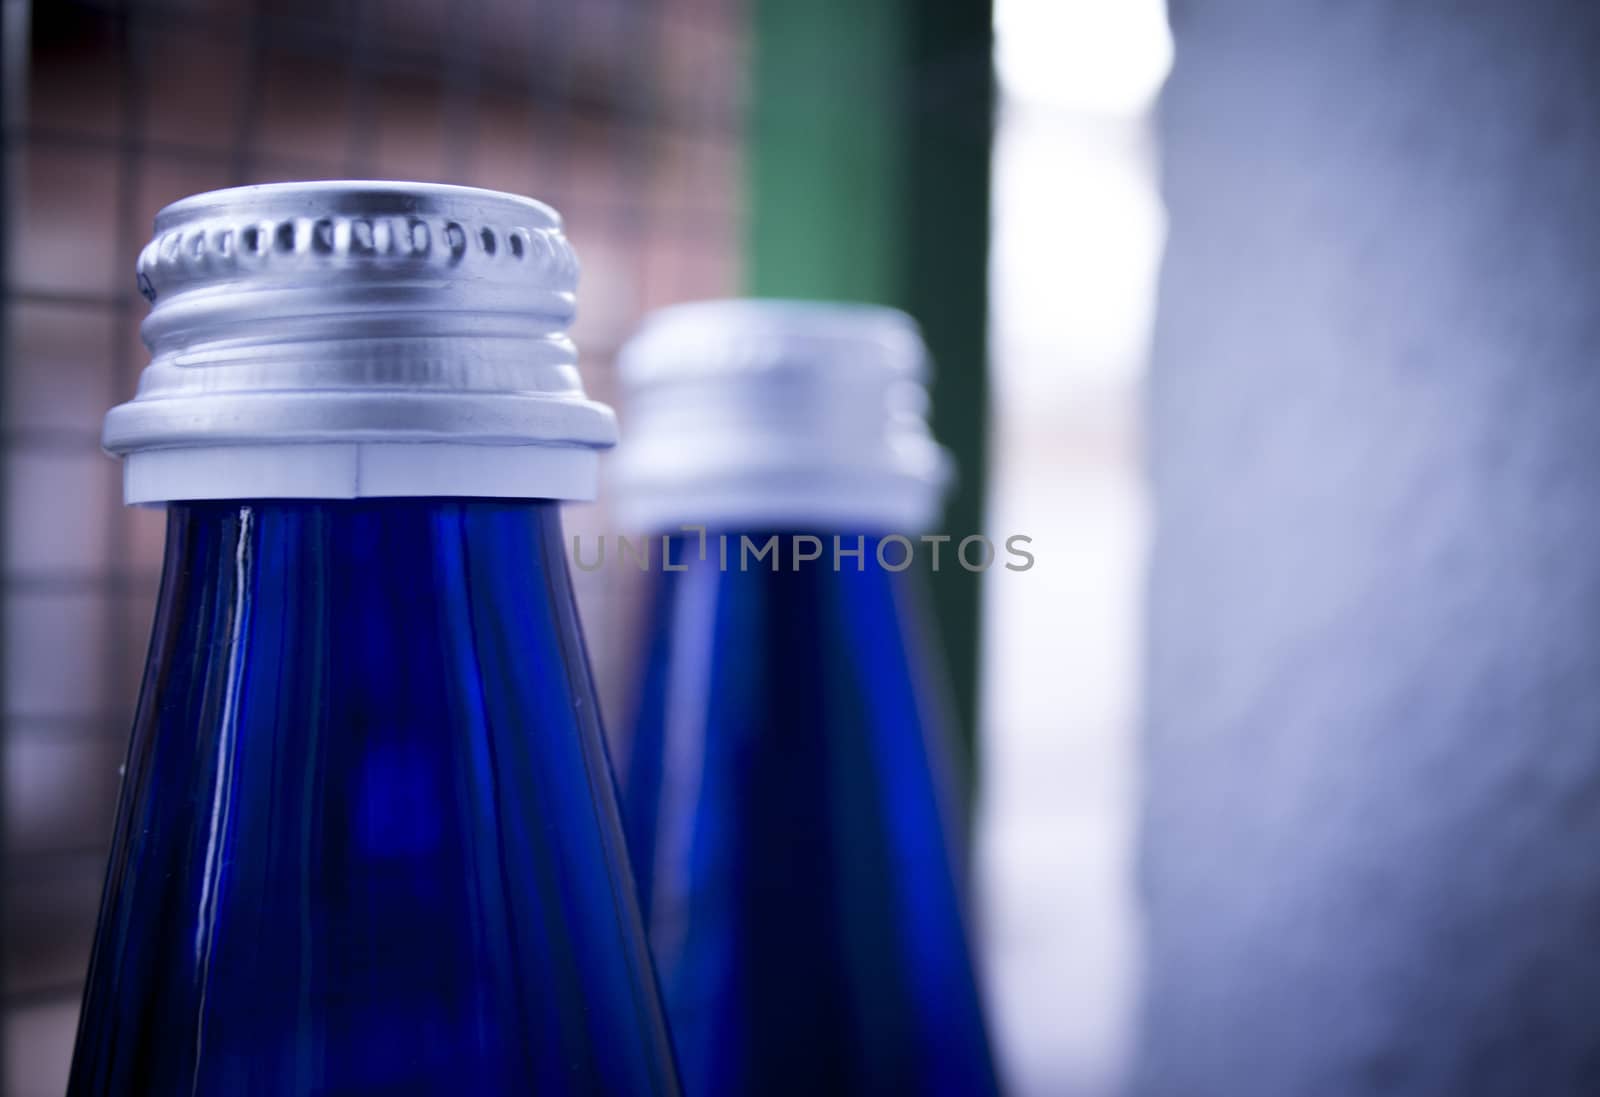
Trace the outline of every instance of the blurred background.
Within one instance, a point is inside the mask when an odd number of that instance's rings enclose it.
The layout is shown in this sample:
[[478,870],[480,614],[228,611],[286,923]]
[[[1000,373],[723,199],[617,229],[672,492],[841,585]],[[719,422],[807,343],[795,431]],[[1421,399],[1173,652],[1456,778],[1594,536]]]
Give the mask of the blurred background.
[[[870,300],[906,307],[922,322],[936,360],[934,427],[962,468],[945,530],[1033,537],[1034,570],[930,577],[965,735],[976,926],[1000,1064],[1016,1095],[1600,1094],[1600,547],[1594,478],[1600,466],[1600,8],[1580,2],[1237,0],[683,0],[0,0],[4,7],[0,500],[3,1085],[5,1097],[56,1097],[62,1090],[162,546],[162,515],[121,507],[119,469],[97,449],[101,415],[130,394],[144,360],[131,269],[158,207],[224,185],[298,178],[396,177],[474,184],[535,195],[560,209],[584,264],[577,337],[588,391],[619,406],[611,358],[644,311],[675,301],[738,293]],[[607,712],[624,702],[639,593],[611,571],[575,575]],[[604,499],[568,516],[585,535],[611,528]]]

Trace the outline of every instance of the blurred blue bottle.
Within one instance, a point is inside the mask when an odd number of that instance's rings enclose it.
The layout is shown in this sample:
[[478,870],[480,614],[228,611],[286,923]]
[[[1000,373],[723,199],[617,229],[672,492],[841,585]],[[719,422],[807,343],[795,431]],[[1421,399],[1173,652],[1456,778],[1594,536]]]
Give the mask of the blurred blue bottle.
[[70,1082],[72,1097],[139,1095],[673,1094],[677,1085],[563,554],[557,500],[591,494],[599,449],[614,439],[610,409],[585,400],[568,338],[577,268],[553,210],[506,194],[418,184],[321,183],[245,188],[198,196],[166,208],[139,263],[139,285],[154,306],[143,328],[153,354],[135,400],[110,412],[104,443],[124,458],[127,501],[167,504],[168,542],[157,617],[130,750]]
[[624,790],[630,848],[687,1092],[697,1097],[745,1094],[988,1094],[997,1090],[953,856],[945,700],[918,580],[930,544],[917,539],[937,513],[948,461],[925,427],[924,347],[910,318],[894,311],[854,306],[745,301],[685,305],[657,313],[625,350],[621,364],[632,418],[616,472],[627,524],[660,535],[646,656]]

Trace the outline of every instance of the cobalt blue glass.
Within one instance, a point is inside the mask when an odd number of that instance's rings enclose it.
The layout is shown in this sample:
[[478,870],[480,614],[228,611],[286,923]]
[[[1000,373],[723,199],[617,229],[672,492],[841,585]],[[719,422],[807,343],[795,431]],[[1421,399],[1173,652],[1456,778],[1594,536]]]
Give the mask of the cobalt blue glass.
[[[739,571],[737,534],[729,534],[729,567],[724,571],[714,546],[701,561],[697,539],[674,538],[670,558],[688,569],[660,573],[624,792],[629,844],[687,1093],[699,1097],[744,1094],[992,1094],[997,1087],[966,935],[949,819],[942,695],[924,652],[916,576],[875,565],[876,538],[866,537],[865,568],[835,571],[829,558],[773,572],[764,562]],[[758,548],[770,534],[750,534]]]
[[555,503],[450,499],[174,503],[170,508],[167,557],[150,656],[139,703],[70,1084],[72,1097],[185,1093],[205,1097],[320,1095],[660,1094],[677,1092],[670,1048],[624,853],[622,829],[572,597]]

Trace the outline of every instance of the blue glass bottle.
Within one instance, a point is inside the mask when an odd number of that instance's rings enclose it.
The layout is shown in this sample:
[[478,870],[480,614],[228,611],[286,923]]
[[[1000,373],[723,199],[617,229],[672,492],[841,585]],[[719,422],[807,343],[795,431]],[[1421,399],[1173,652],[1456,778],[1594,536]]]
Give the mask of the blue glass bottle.
[[460,187],[338,181],[241,188],[188,198],[163,210],[139,263],[139,287],[153,307],[141,330],[153,354],[134,399],[107,414],[104,446],[123,458],[127,501],[168,507],[167,550],[153,637],[133,732],[71,1074],[70,1097],[513,1094],[676,1094],[673,1055],[623,843],[623,828],[561,544],[558,499],[592,497],[598,450],[615,438],[611,411],[585,399],[569,339],[577,267],[555,212],[531,200]]
[[[919,566],[902,567],[912,541],[883,544],[882,537],[926,522],[942,476],[936,461],[902,466],[872,440],[907,426],[886,426],[885,395],[921,367],[913,352],[888,354],[910,323],[895,313],[762,303],[718,303],[668,310],[644,329],[623,360],[634,414],[620,478],[638,524],[657,531],[702,524],[707,532],[673,535],[655,569],[648,637],[623,791],[629,843],[687,1093],[700,1097],[740,1094],[991,1094],[998,1088],[962,908],[947,756],[949,726],[921,599]],[[777,555],[752,559],[770,540]]]
[[555,503],[432,499],[174,503],[157,622],[137,716],[70,1094],[191,1094],[672,1093],[670,1058],[638,913],[631,899],[618,815],[561,545]]

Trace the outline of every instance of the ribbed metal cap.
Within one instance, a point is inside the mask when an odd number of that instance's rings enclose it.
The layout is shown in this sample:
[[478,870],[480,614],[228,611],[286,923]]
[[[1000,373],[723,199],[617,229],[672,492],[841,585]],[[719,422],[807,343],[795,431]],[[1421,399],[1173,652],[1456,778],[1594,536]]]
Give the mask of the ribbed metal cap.
[[141,330],[152,355],[134,399],[107,414],[104,448],[125,458],[128,501],[276,496],[459,495],[586,498],[593,496],[597,450],[615,442],[615,419],[607,406],[586,399],[567,330],[574,316],[578,264],[554,210],[530,199],[485,190],[425,183],[337,181],[243,187],[198,195],[165,207],[138,262],[138,287],[153,306]]
[[689,523],[754,528],[780,526],[913,532],[925,529],[937,516],[952,469],[947,452],[933,440],[927,425],[927,353],[914,320],[897,310],[861,305],[772,300],[727,300],[675,306],[654,313],[623,350],[618,366],[628,397],[628,442],[618,452],[614,473],[623,520],[642,528],[666,529]]

